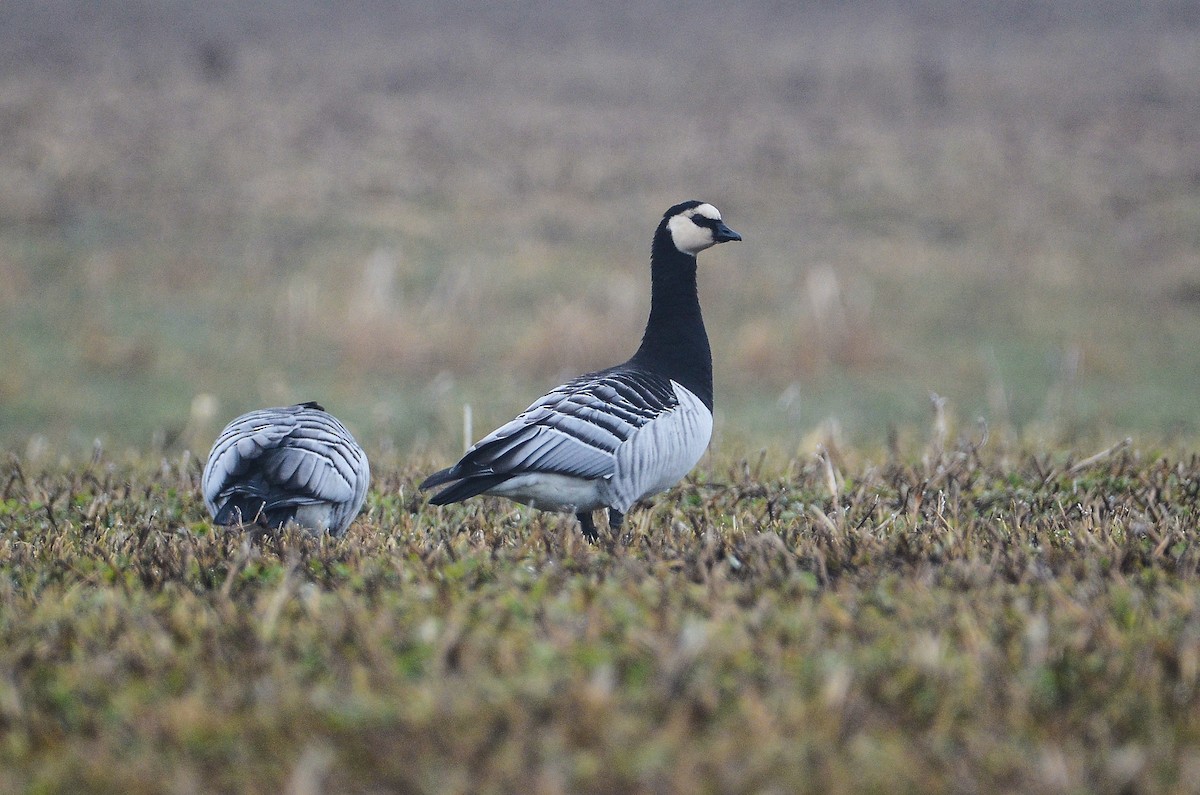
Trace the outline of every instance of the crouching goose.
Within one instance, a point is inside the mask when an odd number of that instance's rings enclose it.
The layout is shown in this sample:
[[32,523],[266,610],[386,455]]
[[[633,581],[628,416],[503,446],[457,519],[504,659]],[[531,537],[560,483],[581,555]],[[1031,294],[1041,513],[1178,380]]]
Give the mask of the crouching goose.
[[711,351],[701,315],[697,289],[697,253],[717,244],[742,238],[725,224],[714,205],[689,200],[668,209],[654,235],[651,256],[651,309],[640,347],[626,363],[578,377],[552,390],[512,420],[473,445],[455,465],[431,475],[419,486],[423,489],[451,483],[429,501],[438,506],[482,494],[498,495],[539,509],[575,512],[587,539],[598,539],[591,512],[607,507],[610,528],[617,529],[635,501],[671,487],[688,473],[704,453],[711,436],[713,399]]
[[316,533],[342,534],[360,510],[369,484],[369,466],[365,453],[342,423],[313,401],[286,407],[259,409],[242,415],[227,425],[214,443],[202,475],[202,494],[216,525],[257,524],[267,528],[280,527],[291,521]]

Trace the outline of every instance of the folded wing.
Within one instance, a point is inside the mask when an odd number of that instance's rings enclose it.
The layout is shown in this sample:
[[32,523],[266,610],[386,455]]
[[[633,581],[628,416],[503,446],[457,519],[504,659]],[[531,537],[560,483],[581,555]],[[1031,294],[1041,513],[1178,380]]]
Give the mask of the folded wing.
[[315,406],[301,404],[291,407],[253,411],[230,423],[217,440],[209,457],[203,477],[204,498],[215,517],[232,501],[243,514],[243,521],[251,521],[255,516],[245,516],[250,505],[268,516],[297,506],[325,503],[358,507],[365,492],[369,476],[365,456],[341,423]]
[[516,417],[475,444],[455,466],[432,475],[421,484],[421,489],[458,481],[432,498],[432,504],[445,504],[487,491],[510,477],[533,473],[555,474],[591,480],[611,477],[616,468],[617,450],[635,431],[679,404],[669,380],[650,373],[624,367],[581,376],[551,391]]

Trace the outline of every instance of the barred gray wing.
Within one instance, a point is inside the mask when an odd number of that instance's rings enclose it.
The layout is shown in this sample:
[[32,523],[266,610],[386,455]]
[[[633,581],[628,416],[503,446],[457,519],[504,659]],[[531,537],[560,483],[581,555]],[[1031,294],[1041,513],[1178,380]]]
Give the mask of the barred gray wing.
[[651,373],[625,368],[615,369],[578,377],[552,391],[472,447],[450,474],[457,478],[535,472],[553,473],[589,479],[610,477],[615,469],[617,448],[637,430],[679,404],[670,380]]
[[323,411],[300,406],[254,411],[240,417],[226,427],[214,445],[203,475],[204,498],[211,508],[225,491],[241,486],[260,495],[272,505],[326,502],[347,503],[364,496],[369,473],[366,457],[340,421]]

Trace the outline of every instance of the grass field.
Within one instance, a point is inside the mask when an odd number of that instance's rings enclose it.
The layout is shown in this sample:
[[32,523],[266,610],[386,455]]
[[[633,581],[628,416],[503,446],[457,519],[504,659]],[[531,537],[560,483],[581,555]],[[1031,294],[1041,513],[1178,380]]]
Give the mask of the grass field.
[[687,483],[629,518],[623,537],[590,547],[567,519],[485,500],[441,510],[427,508],[412,488],[425,469],[381,465],[365,512],[342,540],[317,540],[289,531],[252,544],[238,534],[210,528],[197,494],[198,462],[191,457],[40,469],[14,458],[0,467],[0,790],[15,792],[823,792],[1185,793],[1200,788],[1200,550],[1195,535],[1200,485],[1198,459],[1115,448],[1092,458],[1025,454],[976,441],[945,446],[935,439],[922,448],[873,459],[845,450],[799,460],[707,461]]
[[[498,3],[4,0],[0,22],[0,792],[278,792],[783,793],[920,792],[1170,793],[1200,791],[1200,460],[1200,17],[1195,3],[1062,0],[676,4],[619,0]],[[623,537],[589,547],[567,519],[488,500],[431,510],[413,485],[461,449],[464,406],[472,406],[478,436],[566,377],[624,359],[646,317],[649,236],[665,207],[692,196],[714,202],[746,241],[705,255],[700,296],[714,349],[717,412],[711,452],[684,485],[630,514]],[[286,533],[254,541],[210,526],[196,492],[202,459],[220,426],[243,410],[315,398],[344,419],[371,456],[374,479],[365,512],[340,541]]]

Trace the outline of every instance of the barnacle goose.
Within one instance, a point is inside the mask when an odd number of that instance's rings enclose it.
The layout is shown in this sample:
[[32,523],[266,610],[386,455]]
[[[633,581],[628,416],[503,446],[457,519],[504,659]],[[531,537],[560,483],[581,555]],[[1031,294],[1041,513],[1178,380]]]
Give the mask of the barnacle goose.
[[257,524],[271,529],[291,521],[317,533],[342,534],[360,510],[369,484],[369,467],[366,455],[345,426],[314,401],[285,407],[259,409],[242,415],[227,425],[214,443],[202,475],[202,494],[216,525]]
[[742,238],[725,224],[714,205],[690,200],[669,208],[654,234],[651,257],[651,309],[640,347],[626,363],[581,376],[552,390],[512,420],[473,445],[456,465],[433,474],[419,486],[423,489],[451,483],[429,501],[438,506],[482,494],[499,495],[540,509],[575,512],[585,536],[593,542],[598,538],[591,512],[607,506],[610,527],[616,530],[635,501],[673,486],[693,468],[708,445],[712,429],[713,394],[711,352],[701,314],[697,288],[697,253],[717,244]]

